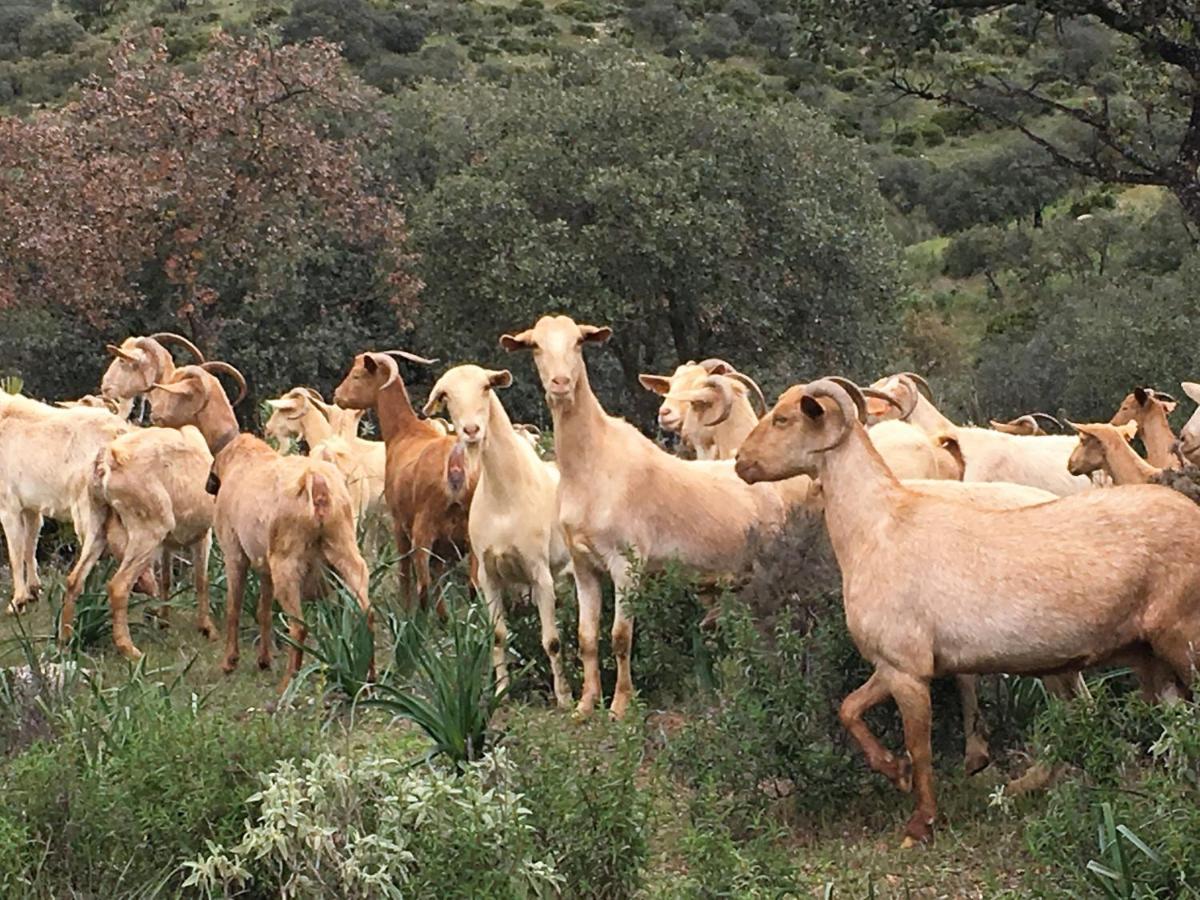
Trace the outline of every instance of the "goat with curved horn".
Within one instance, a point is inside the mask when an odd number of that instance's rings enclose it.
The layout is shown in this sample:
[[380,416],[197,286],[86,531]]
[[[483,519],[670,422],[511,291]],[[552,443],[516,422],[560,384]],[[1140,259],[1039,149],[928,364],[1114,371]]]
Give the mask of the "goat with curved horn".
[[237,382],[239,390],[238,396],[230,405],[237,406],[248,394],[247,382],[241,372],[229,363],[222,361],[206,361],[198,366],[211,374],[222,373],[227,374]]
[[205,356],[190,340],[176,333],[170,332],[160,332],[149,335],[149,338],[158,342],[164,345],[173,343],[184,348],[193,355],[197,363],[201,363],[205,362]]
[[759,403],[759,417],[765,414],[768,408],[769,408],[762,390],[756,381],[743,373],[736,371],[731,371],[725,376],[735,380],[746,386]]
[[715,426],[725,421],[731,413],[735,399],[733,390],[729,383],[721,376],[712,375],[706,378],[702,384],[704,388],[714,391],[719,399],[719,408],[716,417],[703,423],[708,426]]
[[920,392],[922,393],[932,402],[934,398],[932,390],[927,380],[922,376],[915,372],[905,372],[897,373],[897,377],[909,379]]

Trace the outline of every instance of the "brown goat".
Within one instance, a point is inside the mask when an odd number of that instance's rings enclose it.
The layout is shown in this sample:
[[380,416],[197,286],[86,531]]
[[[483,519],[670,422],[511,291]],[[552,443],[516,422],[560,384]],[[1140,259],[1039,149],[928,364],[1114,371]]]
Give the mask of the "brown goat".
[[[469,465],[463,444],[427,420],[419,418],[412,405],[395,359],[387,353],[370,352],[357,355],[347,375],[334,391],[335,404],[346,409],[376,409],[386,450],[384,495],[393,520],[400,561],[400,579],[410,609],[415,600],[426,607],[433,580],[432,559],[455,560],[468,552],[468,512],[478,474]],[[403,358],[424,364],[435,362],[403,351],[390,351]],[[446,612],[441,598],[436,602],[439,614]],[[474,562],[471,558],[471,582],[475,582]]]
[[216,491],[214,528],[225,559],[227,583],[225,672],[232,672],[238,663],[238,625],[247,572],[251,566],[260,573],[261,587],[258,608],[260,632],[259,667],[269,668],[271,660],[271,619],[273,598],[277,600],[290,621],[291,650],[281,689],[285,688],[300,666],[305,631],[302,616],[302,600],[324,594],[322,578],[325,563],[338,573],[370,618],[367,567],[357,546],[350,497],[342,477],[334,465],[300,456],[280,456],[257,436],[240,433],[229,399],[209,369],[224,371],[238,379],[243,397],[246,383],[239,373],[226,363],[208,363],[176,369],[169,381],[155,384],[150,392],[153,423],[177,428],[193,424],[203,435],[214,458],[209,488]]
[[1079,434],[1079,444],[1072,453],[1068,463],[1068,468],[1072,475],[1086,475],[1101,469],[1110,477],[1114,485],[1139,484],[1149,484],[1163,469],[1151,465],[1139,456],[1129,443],[1137,433],[1137,424],[1131,420],[1122,426],[1102,423],[1088,424],[1069,423]]
[[[826,525],[842,572],[847,625],[858,649],[876,668],[870,680],[844,700],[839,716],[874,768],[903,789],[915,788],[916,808],[905,828],[908,840],[929,840],[937,814],[930,742],[930,680],[942,674],[1003,672],[1042,675],[1117,662],[1131,662],[1160,689],[1193,683],[1200,627],[1200,508],[1177,492],[1154,485],[1113,487],[1018,509],[988,510],[943,497],[923,496],[899,484],[865,436],[865,400],[856,388],[825,379],[789,388],[739,450],[738,473],[750,483],[805,474],[820,478],[824,490]],[[862,714],[891,696],[900,708],[911,765],[890,753],[868,729]]]
[[1111,425],[1117,426],[1132,422],[1136,423],[1138,434],[1142,439],[1146,452],[1146,461],[1152,466],[1159,468],[1177,468],[1181,464],[1174,448],[1176,439],[1168,420],[1169,415],[1177,405],[1175,397],[1148,387],[1137,387],[1126,396],[1117,411],[1109,421]]

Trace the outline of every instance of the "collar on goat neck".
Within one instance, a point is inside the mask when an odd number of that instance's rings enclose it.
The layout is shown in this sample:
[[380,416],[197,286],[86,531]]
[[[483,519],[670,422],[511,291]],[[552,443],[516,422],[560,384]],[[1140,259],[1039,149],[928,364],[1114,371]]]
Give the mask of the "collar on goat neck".
[[854,421],[842,441],[823,453],[818,478],[823,490],[825,522],[835,554],[843,571],[858,556],[868,554],[881,539],[878,529],[891,518],[887,514],[905,491],[870,441],[863,426]]
[[600,436],[609,417],[591,390],[585,366],[575,384],[573,393],[567,403],[550,403],[554,431],[555,451],[558,466],[563,477],[587,477],[593,473],[592,461],[601,445]]
[[240,432],[238,428],[234,427],[227,430],[219,436],[210,446],[210,451],[214,458],[223,450],[235,439],[239,436]]

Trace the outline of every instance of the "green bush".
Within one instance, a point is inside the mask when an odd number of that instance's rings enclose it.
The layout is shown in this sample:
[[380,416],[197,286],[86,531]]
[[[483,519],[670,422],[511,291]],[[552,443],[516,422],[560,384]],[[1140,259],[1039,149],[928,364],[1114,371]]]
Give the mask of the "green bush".
[[[260,772],[280,759],[308,755],[315,735],[308,721],[292,718],[251,718],[232,727],[227,720],[205,713],[195,696],[177,703],[169,686],[151,683],[137,674],[132,680],[113,689],[94,684],[91,694],[80,698],[55,722],[56,734],[4,762],[0,770],[5,789],[0,798],[0,819],[10,836],[18,830],[29,837],[14,871],[26,870],[35,889],[50,895],[124,895],[180,882],[179,861],[203,853],[207,841],[227,842],[239,835],[246,812],[245,799]],[[0,830],[0,857],[13,854]]]
[[459,773],[431,766],[413,769],[411,763],[373,754],[352,760],[327,752],[298,765],[288,761],[260,777],[261,789],[246,800],[258,809],[237,842],[211,846],[206,856],[188,861],[188,883],[211,895],[229,896],[229,891],[249,886],[285,896],[365,898],[383,896],[458,898],[544,896],[564,883],[536,842],[531,810],[517,788],[517,768],[501,748]]
[[940,128],[946,136],[958,136],[968,134],[978,129],[979,124],[976,114],[970,110],[957,107],[937,109],[930,117],[930,122]]
[[946,137],[944,132],[936,123],[928,122],[921,125],[919,129],[920,136],[922,141],[926,147],[934,147],[939,146],[945,142]]
[[613,723],[600,716],[581,726],[571,727],[561,715],[538,710],[517,708],[510,711],[504,745],[511,753],[520,790],[531,813],[530,823],[538,834],[538,845],[549,853],[556,871],[564,878],[573,898],[625,898],[637,894],[649,851],[651,797],[641,770],[644,738],[642,725],[632,710],[625,722]]
[[914,147],[918,142],[920,138],[920,132],[915,125],[907,125],[900,129],[893,135],[892,140],[893,145],[897,147]]
[[540,6],[535,6],[520,5],[510,10],[508,14],[508,19],[512,24],[520,26],[527,26],[534,25],[542,21],[544,17],[543,11]]

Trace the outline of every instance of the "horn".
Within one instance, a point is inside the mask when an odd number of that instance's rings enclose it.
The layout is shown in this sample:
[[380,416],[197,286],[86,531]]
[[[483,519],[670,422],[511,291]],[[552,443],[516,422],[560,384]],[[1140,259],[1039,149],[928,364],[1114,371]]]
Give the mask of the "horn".
[[1051,415],[1041,412],[1033,412],[1028,415],[1036,420],[1040,419],[1054,424],[1059,431],[1064,431],[1063,424],[1059,419]]
[[865,424],[867,416],[866,403],[862,390],[857,384],[850,380],[839,376],[827,376],[826,380],[838,385],[843,388],[854,403],[857,410],[857,421]]
[[1157,400],[1170,403],[1177,403],[1178,401],[1171,394],[1155,389],[1150,389],[1152,396]]
[[736,380],[746,386],[753,394],[759,402],[761,410],[759,417],[765,414],[769,408],[765,400],[764,394],[758,384],[750,377],[740,372],[733,371],[726,374],[726,377]]
[[400,357],[411,362],[423,365],[436,365],[440,360],[427,358],[402,350],[389,350],[380,352]]
[[296,397],[301,397],[312,403],[313,406],[329,421],[330,415],[331,407],[323,398],[319,391],[314,388],[307,386],[297,386],[288,391],[288,395]]
[[903,414],[904,410],[902,406],[897,399],[887,392],[871,387],[859,388],[864,397],[868,397],[885,401]]
[[231,404],[236,407],[248,394],[247,383],[242,373],[230,364],[222,361],[208,361],[200,364],[200,368],[211,374],[224,373],[230,376],[238,383],[239,391],[237,398]]
[[720,374],[727,374],[737,371],[734,367],[726,361],[718,358],[710,358],[698,363],[709,375]]
[[521,430],[538,437],[542,435],[539,427],[531,424],[520,423],[517,427]]
[[380,391],[384,390],[392,384],[400,379],[398,365],[395,359],[386,353],[382,352],[373,352],[366,354],[377,364],[383,366],[387,369],[389,373],[388,377],[380,387]]
[[720,398],[720,409],[716,417],[710,421],[702,423],[709,427],[718,425],[729,418],[734,400],[733,388],[721,376],[711,375],[704,380],[703,385],[717,392]]
[[842,378],[823,378],[809,384],[803,389],[810,398],[828,397],[835,400],[843,417],[843,428],[828,444],[814,449],[818,452],[831,449],[842,442],[852,426],[856,409],[861,415],[865,413],[865,401],[859,388],[854,383]]
[[926,379],[922,376],[916,373],[910,372],[900,372],[897,377],[910,379],[919,391],[925,395],[931,402],[934,400],[932,389]]
[[106,345],[106,351],[111,355],[129,361],[134,361],[137,359],[132,355],[118,346],[110,343]]
[[186,349],[194,356],[197,363],[202,363],[206,360],[204,354],[188,339],[178,334],[170,332],[159,332],[150,335],[150,338],[157,341],[161,344],[169,344],[173,343]]

